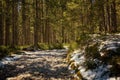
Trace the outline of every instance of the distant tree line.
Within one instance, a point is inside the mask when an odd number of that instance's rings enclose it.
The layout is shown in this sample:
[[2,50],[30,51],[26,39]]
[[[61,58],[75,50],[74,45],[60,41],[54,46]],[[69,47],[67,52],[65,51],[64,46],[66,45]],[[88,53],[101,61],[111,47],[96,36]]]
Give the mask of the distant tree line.
[[119,31],[120,29],[120,2],[119,0],[0,0],[0,45],[11,46],[32,45],[38,46],[36,45],[39,43],[44,43],[48,44],[59,43],[68,43],[72,41],[75,41],[79,39],[81,34],[84,33],[102,33],[100,34],[109,33],[113,33]]

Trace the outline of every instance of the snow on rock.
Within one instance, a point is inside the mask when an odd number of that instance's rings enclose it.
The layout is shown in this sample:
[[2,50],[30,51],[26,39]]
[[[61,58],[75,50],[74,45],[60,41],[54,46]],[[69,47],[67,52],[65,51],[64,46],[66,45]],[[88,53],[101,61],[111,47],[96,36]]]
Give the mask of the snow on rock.
[[[81,75],[79,78],[78,72],[81,74],[83,79],[88,80],[120,80],[120,79],[118,76],[117,79],[113,76],[114,77],[109,76],[111,75],[111,71],[109,70],[115,65],[112,65],[108,63],[104,62],[100,59],[95,58],[95,59],[92,60],[96,65],[97,66],[93,69],[87,69],[85,66],[86,60],[88,60],[88,61],[92,59],[87,58],[89,59],[86,58],[85,53],[85,49],[83,50],[77,50],[72,53],[74,54],[71,54],[70,62],[71,62],[69,66],[69,69],[73,70],[72,71],[72,73],[74,73],[76,77],[77,78],[81,79]],[[112,58],[111,56],[117,55],[119,54],[120,56],[120,41],[110,40],[105,40],[107,41],[102,41],[101,40],[100,45],[96,46],[98,47],[98,51],[101,57],[102,59],[102,57],[108,55],[106,56],[110,56],[111,60]]]
[[[106,80],[108,78],[109,74],[108,75],[109,71],[107,65],[104,64],[99,66],[96,68],[92,70],[87,70],[83,65],[82,67],[83,63],[84,65],[85,59],[84,55],[81,55],[81,53],[76,53],[78,54],[74,54],[76,55],[72,57],[71,60],[73,61],[74,59],[74,64],[77,68],[77,66],[78,65],[80,65],[78,68],[78,69],[83,77],[84,78],[88,80]],[[74,70],[72,73],[75,72]],[[99,62],[100,62],[100,61],[99,60]],[[70,67],[70,69],[71,69],[71,68]],[[104,75],[104,76],[103,77],[103,75]],[[77,65],[76,65],[76,64],[77,64]]]
[[[119,50],[120,48],[120,41],[104,41],[106,42],[102,42],[99,48],[100,55],[103,56],[107,56],[105,55],[109,56],[114,55],[118,55],[119,54],[120,56],[120,53],[116,50]],[[109,53],[109,54],[107,53],[108,51]],[[111,52],[112,53],[110,53],[110,52]]]

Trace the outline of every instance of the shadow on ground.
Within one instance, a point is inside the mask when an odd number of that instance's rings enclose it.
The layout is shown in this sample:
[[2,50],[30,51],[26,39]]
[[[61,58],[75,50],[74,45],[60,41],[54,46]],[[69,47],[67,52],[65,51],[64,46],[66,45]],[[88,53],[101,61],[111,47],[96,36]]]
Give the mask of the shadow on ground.
[[[25,54],[19,59],[15,61],[11,62],[7,64],[6,64],[4,68],[0,70],[0,80],[6,80],[7,78],[11,78],[11,77],[16,79],[17,80],[37,80],[35,79],[42,80],[59,80],[57,79],[62,80],[72,80],[72,78],[69,71],[67,67],[67,65],[64,59],[65,57],[65,52],[62,52],[58,51],[60,52],[55,51],[51,52],[53,51],[48,52],[48,51],[46,52],[42,51],[44,52],[39,51],[39,52],[31,54]],[[25,74],[29,74],[29,76],[25,76]],[[20,77],[21,76],[23,77]]]

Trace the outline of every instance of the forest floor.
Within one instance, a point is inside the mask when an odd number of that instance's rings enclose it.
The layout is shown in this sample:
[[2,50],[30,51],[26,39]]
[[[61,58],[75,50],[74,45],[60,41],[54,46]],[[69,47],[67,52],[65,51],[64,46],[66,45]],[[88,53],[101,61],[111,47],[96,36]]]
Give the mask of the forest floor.
[[66,60],[65,62],[66,54],[66,50],[49,50],[45,51],[41,51],[31,52],[26,52],[20,55],[21,57],[15,60],[7,62],[4,66],[3,69],[0,70],[0,80],[73,80],[73,77],[71,75],[69,69],[68,71],[68,66]]

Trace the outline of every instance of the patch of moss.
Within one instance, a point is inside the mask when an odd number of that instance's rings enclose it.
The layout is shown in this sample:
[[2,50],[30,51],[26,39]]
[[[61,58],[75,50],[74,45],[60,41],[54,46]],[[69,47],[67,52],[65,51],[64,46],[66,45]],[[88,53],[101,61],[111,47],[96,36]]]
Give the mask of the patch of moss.
[[57,43],[53,44],[49,44],[49,49],[64,49],[63,44],[61,43]]
[[71,52],[78,48],[79,48],[79,46],[77,42],[71,42],[69,48],[70,53]]
[[7,46],[0,46],[0,58],[2,58],[8,55],[9,55],[10,51],[10,48],[9,50]]
[[47,50],[58,49],[64,49],[63,44],[61,43],[50,44],[44,43],[38,43],[38,48],[43,50]]
[[38,43],[38,48],[44,50],[48,50],[49,49],[49,45],[45,43]]

